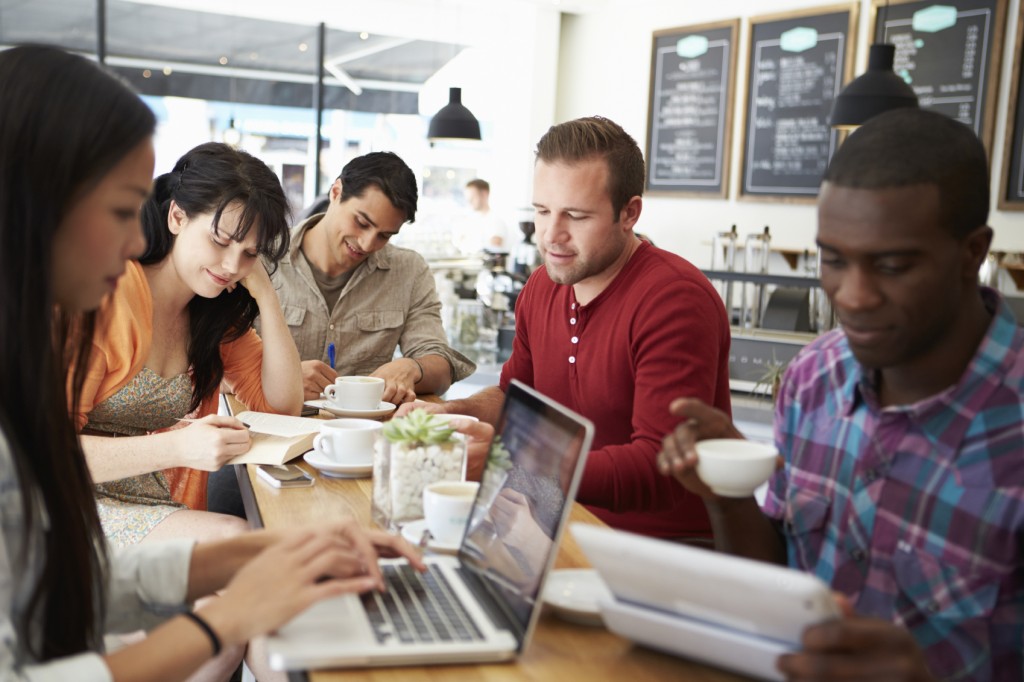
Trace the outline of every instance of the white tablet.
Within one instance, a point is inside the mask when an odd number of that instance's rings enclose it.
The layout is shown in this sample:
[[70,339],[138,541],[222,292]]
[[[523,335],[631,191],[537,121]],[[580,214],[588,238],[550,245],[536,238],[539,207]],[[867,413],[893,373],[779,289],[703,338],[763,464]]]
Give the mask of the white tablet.
[[613,599],[601,602],[602,614],[608,628],[619,635],[661,650],[764,679],[782,679],[774,667],[779,654],[799,649],[800,636],[806,627],[841,615],[828,586],[814,576],[788,568],[591,525],[577,523],[570,526],[575,539],[613,593]]

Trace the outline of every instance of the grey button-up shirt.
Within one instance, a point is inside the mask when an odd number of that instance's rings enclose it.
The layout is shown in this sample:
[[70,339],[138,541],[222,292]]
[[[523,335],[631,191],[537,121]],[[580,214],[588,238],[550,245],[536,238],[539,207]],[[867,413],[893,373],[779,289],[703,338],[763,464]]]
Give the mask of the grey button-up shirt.
[[283,308],[284,315],[302,360],[318,359],[328,363],[327,346],[332,341],[336,347],[335,369],[341,375],[366,375],[392,360],[397,346],[404,357],[417,358],[431,354],[445,357],[451,368],[451,382],[459,381],[475,372],[475,364],[448,345],[440,314],[441,306],[428,265],[419,253],[389,244],[371,255],[356,268],[333,309],[329,310],[305,257],[300,250],[304,234],[322,218],[321,214],[309,218],[292,230],[290,252],[280,263],[272,279]]
[[[28,682],[111,682],[112,674],[100,655],[102,648],[98,642],[95,650],[40,663],[32,659],[28,651],[28,643],[18,638],[15,619],[24,613],[42,567],[45,528],[48,524],[41,500],[36,496],[37,523],[31,536],[25,533],[22,495],[15,464],[4,433],[0,430],[0,681],[16,680]],[[108,550],[110,561],[106,569],[106,621],[102,630],[109,633],[123,633],[152,628],[174,615],[188,609],[185,599],[194,539],[178,539]],[[36,631],[30,636],[38,636],[39,622],[28,625]]]

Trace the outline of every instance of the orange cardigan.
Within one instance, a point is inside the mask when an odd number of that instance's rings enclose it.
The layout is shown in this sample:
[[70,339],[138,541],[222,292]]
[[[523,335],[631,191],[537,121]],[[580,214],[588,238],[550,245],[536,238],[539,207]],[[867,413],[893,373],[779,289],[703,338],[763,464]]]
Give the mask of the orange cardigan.
[[[106,300],[98,315],[94,339],[75,424],[80,432],[88,423],[89,414],[95,406],[113,395],[122,388],[142,369],[151,349],[153,328],[153,307],[152,294],[141,265],[131,260],[113,295]],[[273,411],[262,393],[262,341],[253,329],[236,340],[220,345],[225,381],[232,387],[240,401],[256,411]],[[206,487],[208,472],[185,468],[164,470],[170,485],[173,499],[194,509],[206,510]],[[194,416],[200,417],[216,413],[218,406],[217,392],[205,396]]]

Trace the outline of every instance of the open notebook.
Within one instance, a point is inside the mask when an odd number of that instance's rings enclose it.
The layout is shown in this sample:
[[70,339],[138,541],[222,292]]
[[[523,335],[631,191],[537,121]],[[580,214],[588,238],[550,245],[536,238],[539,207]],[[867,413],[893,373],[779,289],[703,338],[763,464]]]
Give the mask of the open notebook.
[[301,455],[312,448],[313,440],[324,422],[318,419],[281,415],[251,411],[246,411],[233,415],[249,426],[252,443],[249,451],[231,460],[228,464],[263,464],[280,465]]
[[[427,556],[428,572],[420,575],[403,560],[381,560],[381,566],[388,584],[387,592],[342,596],[316,604],[267,639],[270,664],[277,669],[294,669],[495,661],[512,659],[526,648],[540,610],[539,595],[554,559],[593,436],[593,424],[517,381],[510,384],[482,479],[457,556]],[[510,507],[519,505],[514,528],[509,528]]]

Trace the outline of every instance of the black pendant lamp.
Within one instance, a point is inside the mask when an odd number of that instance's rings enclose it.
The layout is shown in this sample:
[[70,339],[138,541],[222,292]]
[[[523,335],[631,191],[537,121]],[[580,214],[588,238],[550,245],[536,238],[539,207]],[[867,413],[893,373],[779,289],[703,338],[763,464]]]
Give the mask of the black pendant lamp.
[[895,46],[891,44],[876,44],[870,46],[868,65],[868,70],[845,87],[838,96],[833,106],[830,123],[832,127],[843,128],[851,128],[861,125],[871,118],[888,110],[904,107],[918,107],[918,100],[912,88],[893,71]]
[[461,102],[461,88],[451,87],[449,103],[438,111],[431,120],[428,129],[428,136],[429,140],[446,139],[466,139],[481,140],[480,124],[476,118]]
[[[851,129],[860,126],[875,116],[892,109],[918,106],[917,96],[906,82],[894,73],[895,46],[888,43],[875,43],[870,46],[867,72],[856,78],[841,91],[833,105],[830,123],[831,127]],[[879,23],[884,35],[888,6],[888,0],[880,11]]]

